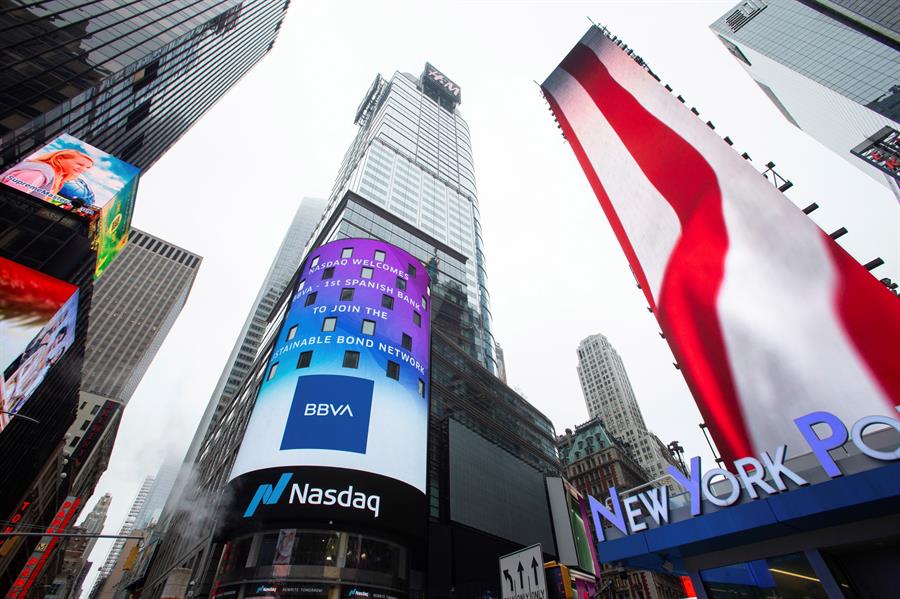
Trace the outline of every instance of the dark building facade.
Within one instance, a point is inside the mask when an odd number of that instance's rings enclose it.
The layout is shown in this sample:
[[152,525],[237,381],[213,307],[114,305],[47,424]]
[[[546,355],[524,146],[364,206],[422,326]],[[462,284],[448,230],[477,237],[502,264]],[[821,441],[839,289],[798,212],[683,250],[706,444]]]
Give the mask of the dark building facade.
[[[144,0],[136,2],[74,1],[24,2],[9,0],[0,2],[0,170],[5,170],[65,132],[139,168],[147,170],[193,123],[271,48],[289,3],[283,0],[218,1],[208,0]],[[79,287],[75,343],[52,368],[16,418],[0,433],[0,518],[44,529],[73,490],[72,463],[67,455],[71,439],[64,438],[82,403],[80,393],[96,259],[89,237],[88,222],[0,184],[0,256]],[[0,593],[7,590],[40,539],[18,537],[0,545]],[[106,451],[112,446],[118,415],[111,416],[97,445]]]
[[57,1],[36,3],[5,0],[0,8],[0,165],[13,163],[64,131],[145,171],[272,47],[289,2],[284,0],[145,0],[134,2]]
[[237,597],[272,594],[347,598],[363,592],[390,598],[420,596],[481,598],[487,593],[500,594],[495,559],[518,548],[540,541],[548,557],[556,553],[544,478],[559,475],[552,422],[497,378],[468,128],[458,112],[459,88],[428,64],[420,78],[398,72],[389,80],[378,76],[360,106],[356,120],[361,129],[347,153],[324,214],[306,249],[307,260],[321,245],[340,239],[376,239],[410,253],[430,274],[432,342],[426,485],[428,541],[420,545],[403,537],[334,520],[330,527],[298,518],[290,531],[294,549],[278,548],[288,529],[262,530],[238,539],[217,533],[216,526],[229,507],[223,491],[251,413],[299,274],[273,309],[252,368],[197,449],[197,458],[178,505],[168,505],[161,524],[167,530],[144,582],[143,596],[158,599],[168,579],[180,577],[185,567],[191,572],[188,586],[193,597]]

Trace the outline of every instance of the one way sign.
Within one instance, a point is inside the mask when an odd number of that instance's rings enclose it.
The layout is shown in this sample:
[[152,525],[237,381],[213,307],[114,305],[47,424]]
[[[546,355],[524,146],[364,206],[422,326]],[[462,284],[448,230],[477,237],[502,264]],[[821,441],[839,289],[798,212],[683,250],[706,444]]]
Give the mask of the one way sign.
[[499,558],[499,564],[502,599],[547,599],[547,592],[545,575],[543,565],[543,556],[540,544],[537,544]]

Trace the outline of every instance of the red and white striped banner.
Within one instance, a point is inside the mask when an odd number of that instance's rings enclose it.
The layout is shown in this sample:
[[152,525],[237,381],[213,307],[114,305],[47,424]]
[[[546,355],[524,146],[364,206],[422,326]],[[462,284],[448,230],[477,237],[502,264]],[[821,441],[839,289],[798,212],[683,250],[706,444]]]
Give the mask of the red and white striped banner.
[[718,447],[727,460],[758,453],[786,442],[789,448],[803,442],[791,419],[816,410],[828,410],[847,422],[869,414],[898,415],[892,406],[900,402],[900,363],[895,348],[900,335],[900,301],[646,71],[597,28],[593,26],[543,84],[543,92],[578,159],[656,315]]

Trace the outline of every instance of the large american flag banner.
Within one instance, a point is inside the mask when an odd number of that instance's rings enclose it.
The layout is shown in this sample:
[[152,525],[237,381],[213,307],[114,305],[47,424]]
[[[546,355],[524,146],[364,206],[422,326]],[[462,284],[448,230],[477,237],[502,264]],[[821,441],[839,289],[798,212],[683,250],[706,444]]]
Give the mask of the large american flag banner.
[[900,361],[895,347],[900,337],[900,301],[599,28],[593,26],[542,85],[543,92],[593,189],[660,324],[720,452],[727,461],[769,450],[785,442],[798,453],[802,442],[792,419],[815,410],[829,410],[849,425],[864,415],[882,414],[897,417],[893,406],[900,401]]

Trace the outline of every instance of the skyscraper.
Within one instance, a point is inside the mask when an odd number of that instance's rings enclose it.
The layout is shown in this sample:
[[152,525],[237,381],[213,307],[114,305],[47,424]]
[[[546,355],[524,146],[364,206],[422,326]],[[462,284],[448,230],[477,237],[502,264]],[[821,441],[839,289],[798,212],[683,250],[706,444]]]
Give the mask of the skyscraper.
[[[401,271],[408,274],[424,267],[430,277],[431,355],[427,464],[428,551],[421,540],[382,529],[377,521],[367,527],[336,519],[324,520],[309,512],[291,521],[296,529],[271,529],[228,539],[227,547],[211,533],[216,528],[207,515],[214,512],[220,523],[241,506],[230,505],[225,488],[277,339],[292,338],[282,327],[300,282],[300,269],[271,311],[255,360],[214,427],[210,427],[197,449],[191,481],[178,505],[167,505],[168,527],[142,591],[149,598],[159,597],[167,578],[181,576],[181,564],[192,564],[190,576],[194,598],[216,593],[257,592],[240,581],[252,579],[285,587],[303,581],[303,588],[326,587],[345,596],[359,592],[415,594],[425,591],[424,573],[427,569],[429,594],[482,597],[485,592],[499,593],[494,559],[522,545],[541,542],[550,553],[554,544],[544,478],[559,475],[552,422],[497,378],[468,128],[459,111],[460,88],[429,64],[420,76],[397,72],[388,80],[378,75],[363,100],[354,119],[360,128],[344,158],[324,214],[306,248],[306,264],[317,264],[317,251],[329,242],[354,237],[340,257],[349,264],[360,238],[382,241],[404,250],[416,260]],[[333,566],[307,576],[300,574],[316,563]],[[272,540],[280,547],[277,562],[268,549]],[[407,518],[416,518],[413,505]]]
[[90,321],[78,412],[75,421],[70,427],[66,450],[72,464],[73,488],[79,496],[89,497],[107,464],[123,407],[128,403],[185,304],[202,261],[200,256],[138,229],[132,229],[129,242],[116,260],[96,283]]
[[272,47],[289,2],[281,0],[220,1],[216,0],[143,0],[126,4],[82,0],[52,5],[13,1],[0,8],[0,133],[0,164],[12,163],[63,131],[146,170]]
[[[144,507],[146,500],[150,495],[155,482],[155,476],[147,476],[141,486],[118,533],[122,536],[129,535],[135,528],[136,522]],[[121,554],[126,542],[125,538],[118,538],[114,543],[100,569],[90,595],[93,599],[99,594]]]
[[222,413],[223,407],[229,402],[254,361],[266,328],[266,323],[279,298],[287,286],[303,258],[303,251],[313,231],[322,217],[326,202],[324,199],[307,197],[302,199],[293,219],[285,235],[238,337],[210,400],[185,459],[188,463],[193,462],[200,444],[210,428],[214,427]]
[[[377,75],[358,109],[355,122],[360,127],[344,158],[329,199],[327,218],[321,222],[311,242],[321,243],[323,234],[336,235],[327,229],[339,226],[341,236],[376,236],[410,251],[425,263],[434,258],[440,272],[439,285],[453,289],[454,300],[459,302],[459,313],[452,315],[454,326],[446,329],[456,342],[492,372],[496,372],[487,279],[470,137],[467,124],[456,108],[461,100],[461,89],[429,63],[420,77],[398,72],[389,80]],[[352,191],[372,204],[372,210],[340,205],[346,191]],[[397,224],[386,222],[378,215],[387,212]],[[371,224],[361,219],[375,218]]]
[[607,431],[628,445],[640,465],[654,479],[664,476],[671,459],[665,447],[654,434],[648,431],[621,358],[616,350],[602,334],[595,334],[584,339],[579,345],[577,370],[586,404],[590,417],[600,419]]
[[[79,599],[82,583],[91,565],[88,559],[96,543],[97,538],[87,537],[77,537],[68,540],[63,550],[64,556],[59,573],[53,580],[53,588],[46,596],[62,599]],[[91,511],[83,520],[81,524],[72,528],[71,533],[92,534],[101,534],[113,496],[107,493],[100,497]]]
[[895,2],[888,0],[748,0],[737,5],[713,23],[710,27],[788,121],[900,196],[897,185],[900,178],[900,141],[896,138],[900,123],[900,20]]

